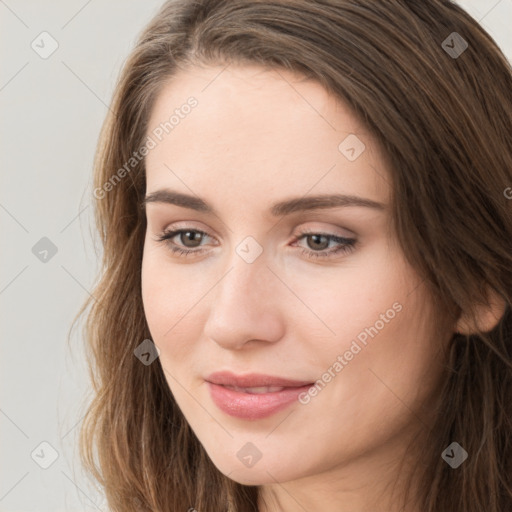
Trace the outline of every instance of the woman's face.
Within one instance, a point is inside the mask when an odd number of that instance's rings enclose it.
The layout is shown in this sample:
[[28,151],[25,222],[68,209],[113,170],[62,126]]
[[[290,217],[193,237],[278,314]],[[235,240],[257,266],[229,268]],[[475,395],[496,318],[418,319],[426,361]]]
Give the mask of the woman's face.
[[[436,317],[425,286],[404,258],[393,231],[390,214],[391,178],[382,153],[374,140],[343,103],[333,99],[320,85],[284,71],[264,71],[261,67],[227,67],[183,69],[160,93],[150,117],[148,136],[146,210],[148,223],[142,267],[142,289],[145,313],[170,390],[191,427],[219,470],[237,482],[248,484],[284,482],[341,470],[362,460],[382,462],[400,453],[409,433],[425,427],[442,363],[439,347],[451,337],[451,327]],[[184,230],[163,241],[156,240],[165,232]],[[187,255],[173,252],[172,248],[191,252]]]

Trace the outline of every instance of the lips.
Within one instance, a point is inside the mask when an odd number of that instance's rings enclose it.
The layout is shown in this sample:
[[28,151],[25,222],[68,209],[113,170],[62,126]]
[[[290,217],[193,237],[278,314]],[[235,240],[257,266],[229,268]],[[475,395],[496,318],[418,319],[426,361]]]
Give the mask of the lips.
[[291,405],[298,400],[298,396],[309,389],[313,382],[287,379],[280,377],[259,374],[237,375],[227,371],[222,372],[215,372],[206,378],[212,400],[218,408],[228,415],[244,419],[255,420],[269,416]]

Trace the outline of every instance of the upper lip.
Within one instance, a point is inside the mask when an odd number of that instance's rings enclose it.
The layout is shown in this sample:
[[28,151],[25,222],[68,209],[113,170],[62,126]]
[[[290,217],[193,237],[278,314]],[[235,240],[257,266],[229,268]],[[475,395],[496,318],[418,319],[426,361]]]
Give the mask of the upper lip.
[[313,383],[309,381],[305,381],[293,380],[275,376],[254,373],[242,375],[237,375],[228,371],[221,371],[210,374],[205,380],[211,383],[220,385],[246,388],[253,387],[268,387],[272,386],[287,387],[300,387]]

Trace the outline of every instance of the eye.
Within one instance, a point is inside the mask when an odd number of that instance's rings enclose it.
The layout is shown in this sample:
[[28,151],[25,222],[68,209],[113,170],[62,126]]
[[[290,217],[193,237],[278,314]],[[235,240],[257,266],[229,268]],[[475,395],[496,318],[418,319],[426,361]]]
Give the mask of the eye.
[[[181,255],[186,256],[193,254],[198,254],[204,252],[205,249],[194,249],[197,247],[196,243],[201,242],[204,236],[210,236],[205,232],[200,230],[184,228],[185,229],[180,229],[165,231],[158,236],[157,241],[162,242],[166,242],[171,252]],[[184,249],[180,246],[175,244],[172,239],[178,236],[185,245]],[[187,249],[186,247],[191,247],[191,249]],[[188,246],[189,243],[193,245]]]
[[[350,252],[355,249],[356,239],[343,237],[329,233],[320,233],[313,231],[303,231],[295,237],[294,243],[304,239],[308,240],[309,244],[313,249],[309,249],[302,247],[300,250],[301,254],[309,258],[330,258],[336,255]],[[161,242],[165,242],[171,252],[180,256],[188,256],[201,254],[208,250],[204,248],[197,248],[204,237],[210,237],[207,232],[191,228],[183,228],[174,230],[166,230],[157,237],[156,241]],[[331,242],[339,244],[333,248],[326,250]],[[173,240],[176,236],[183,245],[176,244]]]
[[[317,250],[312,250],[305,248],[300,249],[302,254],[310,258],[331,258],[335,255],[347,253],[353,251],[356,243],[356,239],[343,237],[334,234],[326,233],[320,233],[313,231],[304,231],[297,236],[297,241],[304,239],[313,244],[308,243],[309,246]],[[326,251],[326,249],[331,241],[339,245]]]

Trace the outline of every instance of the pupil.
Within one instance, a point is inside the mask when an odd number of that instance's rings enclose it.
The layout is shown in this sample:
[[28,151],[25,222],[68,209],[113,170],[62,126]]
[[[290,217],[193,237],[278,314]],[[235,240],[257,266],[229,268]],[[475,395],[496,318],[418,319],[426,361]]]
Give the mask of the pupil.
[[[311,235],[310,238],[313,238],[316,244],[318,240],[319,239],[323,237],[327,240],[327,239],[328,238],[323,235]],[[315,248],[325,249],[328,245],[328,241],[321,244],[321,243],[319,244],[323,247],[318,247],[318,246]],[[327,246],[326,244],[327,242]]]
[[[194,242],[196,239],[196,238],[200,239],[197,241],[200,241],[201,233],[190,231],[188,231],[183,234],[187,235],[185,237],[186,243],[185,244],[186,246],[189,240],[190,241]],[[192,247],[195,247],[193,244]]]

